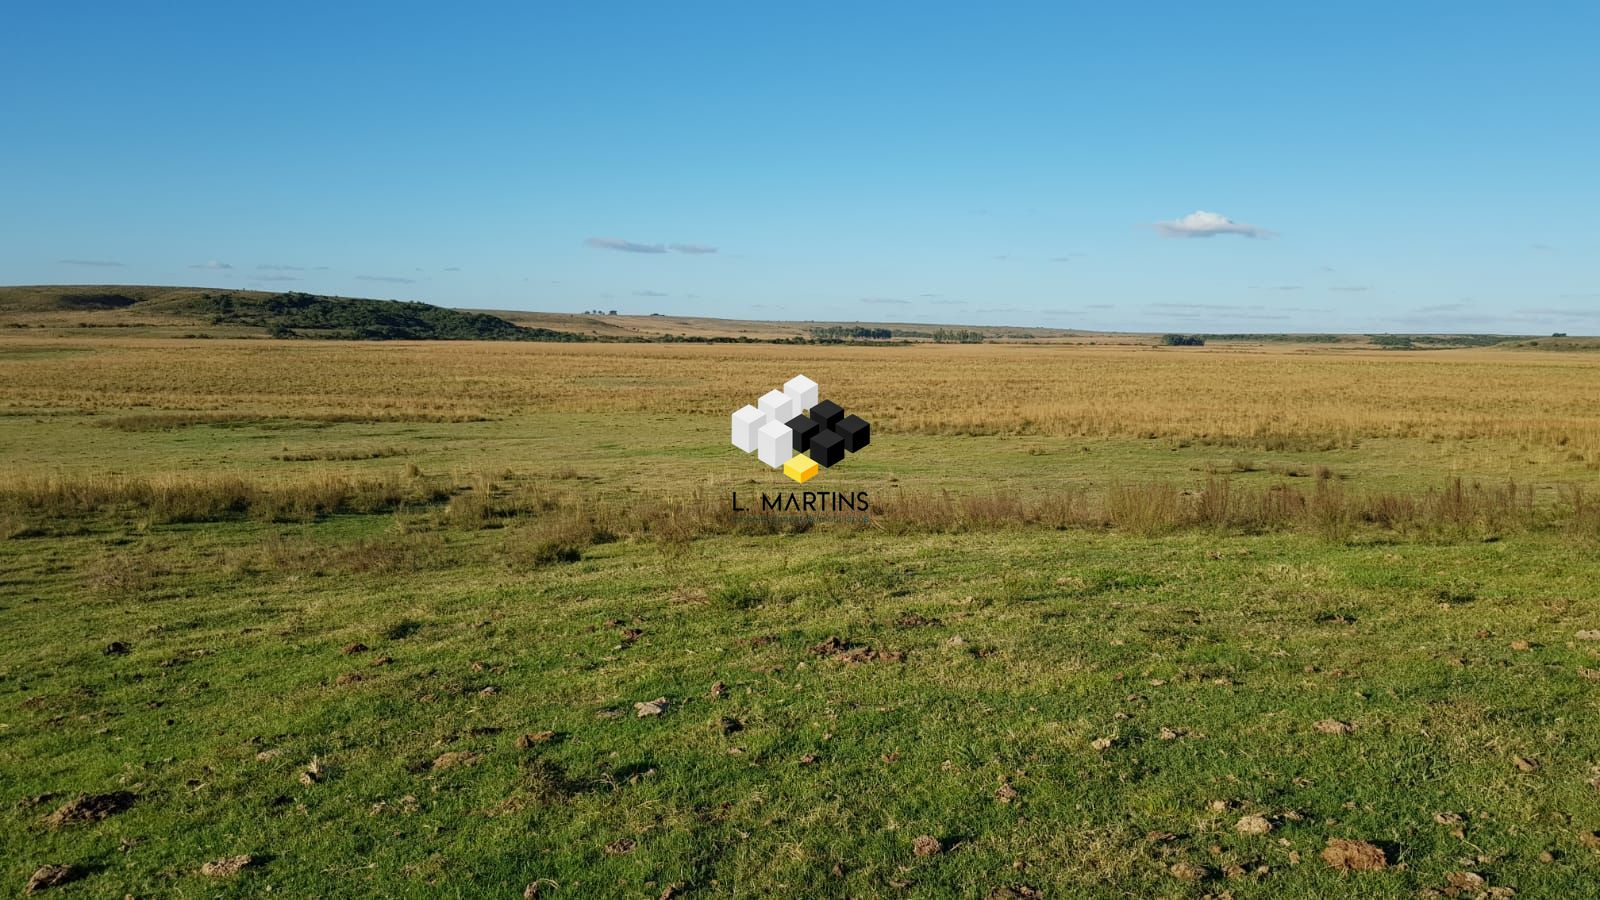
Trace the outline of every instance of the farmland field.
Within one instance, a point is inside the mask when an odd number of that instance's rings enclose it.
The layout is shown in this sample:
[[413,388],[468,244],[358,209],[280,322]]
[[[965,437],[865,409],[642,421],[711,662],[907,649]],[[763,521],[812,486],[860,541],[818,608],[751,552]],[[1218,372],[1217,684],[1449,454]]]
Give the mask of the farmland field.
[[[13,892],[41,865],[73,865],[63,896],[455,895],[536,896],[1410,897],[1429,889],[1445,895],[1592,896],[1600,866],[1600,355],[1525,348],[1402,352],[1340,346],[1232,344],[1193,348],[1077,344],[828,346],[285,341],[16,333],[0,339],[0,883]],[[871,495],[873,522],[807,524],[731,513],[728,500],[795,486],[728,444],[728,413],[800,371],[873,426],[872,445],[806,487]],[[236,878],[208,878],[205,863],[248,855]]]

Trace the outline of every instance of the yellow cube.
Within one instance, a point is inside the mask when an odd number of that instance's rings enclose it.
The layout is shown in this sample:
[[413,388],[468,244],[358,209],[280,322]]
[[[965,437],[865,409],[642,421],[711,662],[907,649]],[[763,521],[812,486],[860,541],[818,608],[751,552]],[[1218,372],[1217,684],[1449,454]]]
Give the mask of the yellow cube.
[[783,467],[784,473],[797,483],[803,483],[807,481],[818,473],[819,467],[817,463],[804,454],[797,454],[788,460]]

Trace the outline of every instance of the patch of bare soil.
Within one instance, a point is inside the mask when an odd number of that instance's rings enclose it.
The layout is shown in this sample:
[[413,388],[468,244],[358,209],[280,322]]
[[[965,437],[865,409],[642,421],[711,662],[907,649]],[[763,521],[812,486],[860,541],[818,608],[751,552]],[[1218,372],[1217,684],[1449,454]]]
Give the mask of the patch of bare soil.
[[91,795],[81,795],[59,807],[43,819],[46,825],[53,828],[75,823],[103,820],[130,807],[137,800],[134,794],[124,791],[118,791],[105,794]]
[[206,877],[217,878],[224,878],[231,877],[253,864],[254,860],[250,855],[236,855],[207,862],[201,866],[200,873]]
[[1375,845],[1363,841],[1338,838],[1331,838],[1320,855],[1328,866],[1341,871],[1373,871],[1387,868],[1388,862],[1384,851]]

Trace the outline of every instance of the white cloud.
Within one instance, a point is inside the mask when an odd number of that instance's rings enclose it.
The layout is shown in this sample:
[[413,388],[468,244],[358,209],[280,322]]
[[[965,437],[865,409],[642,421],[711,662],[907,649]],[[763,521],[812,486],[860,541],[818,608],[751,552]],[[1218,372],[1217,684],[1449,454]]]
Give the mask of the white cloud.
[[589,237],[583,243],[592,248],[644,254],[662,254],[670,252],[682,254],[697,255],[714,254],[718,252],[718,248],[710,245],[686,243],[658,244],[641,243],[613,237]]
[[1153,226],[1162,236],[1178,238],[1209,238],[1217,235],[1234,234],[1252,238],[1273,236],[1273,232],[1253,225],[1237,222],[1221,214],[1201,210],[1174,220],[1157,222]]
[[201,264],[193,264],[188,267],[192,269],[226,270],[234,268],[230,264],[213,259]]

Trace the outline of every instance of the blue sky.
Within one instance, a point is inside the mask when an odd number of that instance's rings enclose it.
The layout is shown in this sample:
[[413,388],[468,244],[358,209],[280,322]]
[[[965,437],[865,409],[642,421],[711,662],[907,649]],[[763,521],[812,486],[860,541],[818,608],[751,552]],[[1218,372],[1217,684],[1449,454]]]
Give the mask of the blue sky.
[[0,33],[0,283],[179,283],[416,299],[463,307],[677,313],[759,318],[953,322],[1144,330],[1600,332],[1600,6],[1590,3],[1171,4],[557,4],[59,4],[14,4]]

